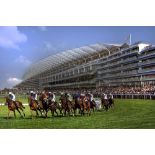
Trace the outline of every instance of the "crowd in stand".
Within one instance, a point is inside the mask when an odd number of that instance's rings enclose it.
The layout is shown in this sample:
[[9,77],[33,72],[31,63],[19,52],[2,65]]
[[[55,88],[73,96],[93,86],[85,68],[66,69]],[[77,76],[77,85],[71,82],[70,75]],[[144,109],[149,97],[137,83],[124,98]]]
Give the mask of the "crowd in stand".
[[[110,94],[110,93],[114,95],[117,94],[115,95],[122,94],[139,94],[143,95],[148,94],[155,95],[155,86],[147,85],[149,86],[139,87],[122,87],[124,86],[118,87],[104,87],[96,89],[89,89],[89,90],[84,89],[72,90],[74,89],[60,90],[62,91],[57,90],[58,91],[54,90],[55,91],[50,90],[53,92],[57,95],[60,95],[61,93],[62,92],[66,92],[72,94],[79,92],[80,93],[84,93],[84,94],[88,93],[88,92],[93,94],[94,96],[98,97],[102,94],[104,93],[105,94]],[[31,92],[27,90],[7,89],[6,90],[2,90],[1,89],[0,94],[7,94],[10,92],[8,91],[12,91],[17,95],[29,95],[30,93]],[[38,94],[42,93],[40,92],[42,91],[36,90],[34,91]]]
[[154,95],[155,93],[155,86],[151,86],[137,87],[131,87],[127,86],[129,87],[118,87],[114,88],[108,87],[105,89],[104,88],[100,90],[102,91],[100,92],[104,92],[108,94],[108,93],[117,94],[142,94],[142,95],[146,94],[150,94]]

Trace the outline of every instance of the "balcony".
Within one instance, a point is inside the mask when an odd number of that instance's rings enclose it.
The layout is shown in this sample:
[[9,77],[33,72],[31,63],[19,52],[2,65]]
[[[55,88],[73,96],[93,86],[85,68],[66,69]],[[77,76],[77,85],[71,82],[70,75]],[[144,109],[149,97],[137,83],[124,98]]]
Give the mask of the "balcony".
[[145,66],[146,64],[146,66],[150,64],[151,66],[151,64],[155,64],[155,59],[151,60],[148,60],[144,62],[139,62],[138,65],[141,66]]
[[155,57],[155,50],[153,53],[149,53],[145,55],[141,55],[140,54],[139,59],[146,59],[150,58]]

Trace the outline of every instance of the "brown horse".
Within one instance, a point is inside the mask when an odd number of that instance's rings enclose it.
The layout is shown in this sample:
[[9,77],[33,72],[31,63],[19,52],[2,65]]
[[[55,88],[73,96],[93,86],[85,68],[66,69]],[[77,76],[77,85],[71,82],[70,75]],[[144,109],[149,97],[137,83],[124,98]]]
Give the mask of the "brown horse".
[[[16,115],[15,111],[16,109],[19,113],[21,117],[25,117],[25,115],[24,111],[25,107],[23,106],[22,102],[18,101],[13,101],[7,97],[6,98],[6,102],[8,106],[8,119],[10,115],[11,110],[12,112],[13,110],[14,116],[16,119]],[[22,110],[23,116],[21,113]]]
[[60,100],[60,103],[62,111],[62,115],[65,115],[66,116],[67,112],[69,116],[72,112],[73,114],[73,106],[74,106],[72,102],[71,101],[66,98],[68,97],[62,96],[61,96],[59,100]]
[[40,108],[38,104],[37,104],[35,100],[34,100],[30,97],[28,97],[28,101],[31,113],[32,119],[33,117],[33,111],[37,112],[36,113],[36,116],[40,116],[39,115],[38,111],[40,111],[41,115],[42,114],[40,110]]
[[52,100],[48,100],[48,106],[50,111],[51,109],[51,113],[53,117],[55,112],[56,113],[58,117],[58,114],[57,109],[59,108],[57,102],[53,102]]
[[45,114],[46,119],[47,118],[47,114],[49,109],[48,102],[48,100],[46,94],[44,94],[44,93],[40,95],[39,100],[41,103],[42,107],[41,107]]
[[89,99],[88,101],[86,97],[83,97],[79,99],[79,104],[81,109],[80,113],[81,111],[81,115],[85,115],[86,114],[90,115],[91,113],[91,105]]
[[82,105],[80,101],[81,100],[77,98],[73,98],[73,104],[74,102],[73,106],[74,114],[76,117],[76,113],[78,109],[80,114],[81,114]]
[[87,96],[86,99],[89,103],[90,101],[90,109],[94,112],[96,107],[96,103],[93,99],[91,102],[91,97],[89,96]]

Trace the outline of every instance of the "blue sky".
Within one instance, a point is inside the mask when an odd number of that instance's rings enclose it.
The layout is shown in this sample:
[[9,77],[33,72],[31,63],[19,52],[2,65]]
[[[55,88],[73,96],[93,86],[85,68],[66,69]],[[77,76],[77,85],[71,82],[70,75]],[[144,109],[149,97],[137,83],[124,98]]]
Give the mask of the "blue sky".
[[28,27],[30,26],[22,27],[13,27],[0,27],[0,51],[1,55],[0,68],[0,89],[7,87],[11,87],[18,83],[22,80],[22,76],[29,66],[38,60],[45,57],[65,50],[83,46],[91,44],[100,43],[124,43],[128,35],[131,34],[132,36],[132,43],[139,41],[147,42],[155,45],[155,27],[104,27],[106,26],[100,27],[69,27],[62,27],[64,26],[56,27],[43,27],[45,26],[39,27]]

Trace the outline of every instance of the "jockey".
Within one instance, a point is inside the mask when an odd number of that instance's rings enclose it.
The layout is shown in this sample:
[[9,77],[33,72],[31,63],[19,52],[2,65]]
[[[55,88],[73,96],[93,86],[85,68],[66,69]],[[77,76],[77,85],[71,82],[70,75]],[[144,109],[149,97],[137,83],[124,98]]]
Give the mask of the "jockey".
[[38,105],[37,95],[38,94],[32,91],[30,91],[30,96],[32,100],[34,100]]
[[86,97],[84,93],[81,93],[80,95],[80,99],[82,99],[82,100]]
[[94,99],[93,94],[90,93],[90,91],[87,95],[91,105],[92,103],[93,105]]
[[113,100],[113,94],[110,93],[109,96],[109,98]]
[[87,94],[91,102],[94,100],[93,95],[94,94],[89,93]]
[[30,91],[30,95],[31,99],[35,100],[34,99],[34,92],[32,91]]
[[74,94],[73,95],[73,99],[80,99],[80,93],[78,92]]
[[55,94],[50,92],[48,94],[48,100],[52,100],[50,101],[55,102],[56,101],[55,96]]
[[68,100],[71,101],[72,101],[72,98],[70,94],[69,93],[65,93],[65,98],[66,96]]
[[14,96],[16,95],[11,92],[9,92],[9,99],[15,102],[15,98],[17,97]]
[[34,100],[37,101],[37,93],[35,92],[33,92],[34,96]]
[[60,96],[64,96],[64,93],[62,92],[61,91]]
[[108,95],[103,93],[103,97],[106,101],[108,99],[107,96]]
[[14,102],[14,103],[16,107],[17,108],[18,108],[17,104],[15,98],[16,100],[15,94],[14,94],[11,92],[9,92],[9,99]]

